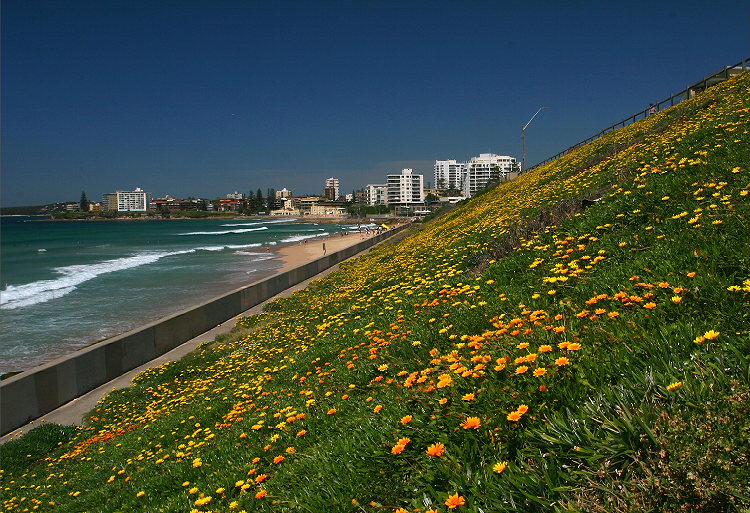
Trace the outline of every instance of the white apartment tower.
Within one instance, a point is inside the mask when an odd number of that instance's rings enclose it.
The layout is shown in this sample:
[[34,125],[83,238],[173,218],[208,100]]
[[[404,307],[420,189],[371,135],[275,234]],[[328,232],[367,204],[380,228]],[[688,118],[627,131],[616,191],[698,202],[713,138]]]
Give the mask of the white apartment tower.
[[462,190],[466,165],[466,163],[460,163],[453,159],[448,160],[436,160],[434,167],[434,183],[436,188],[441,189],[449,189]]
[[116,210],[122,212],[128,211],[131,212],[147,212],[151,198],[151,194],[146,192],[137,187],[134,191],[126,191],[118,190],[114,193],[105,194],[103,198],[103,205],[106,205],[106,210]]
[[509,156],[502,156],[490,153],[483,153],[477,157],[473,157],[466,165],[466,170],[463,182],[462,192],[466,196],[472,196],[492,183],[502,180],[507,180],[510,173],[515,170],[516,159]]
[[340,195],[340,182],[338,178],[331,177],[326,179],[325,183],[324,192],[324,197],[333,200],[337,200]]
[[387,205],[387,196],[388,186],[385,184],[368,184],[365,189],[366,199],[368,206]]
[[387,204],[390,206],[408,206],[417,203],[424,203],[424,177],[420,174],[413,174],[413,169],[403,169],[401,174],[395,174],[387,175]]

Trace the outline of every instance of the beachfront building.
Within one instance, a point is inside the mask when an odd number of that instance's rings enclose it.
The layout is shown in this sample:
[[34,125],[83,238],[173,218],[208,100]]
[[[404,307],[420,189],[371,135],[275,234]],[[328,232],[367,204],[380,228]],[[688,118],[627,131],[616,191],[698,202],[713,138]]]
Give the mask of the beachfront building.
[[323,193],[324,198],[329,200],[334,201],[338,199],[340,194],[340,182],[338,178],[331,177],[326,179],[324,188]]
[[204,199],[189,198],[185,199],[172,198],[171,196],[167,195],[165,197],[152,200],[150,204],[150,210],[162,212],[169,211],[183,211],[206,210],[208,201]]
[[405,207],[424,202],[424,177],[420,174],[414,174],[412,169],[402,169],[401,174],[391,174],[387,175],[387,188],[386,201],[388,206],[392,208]]
[[434,167],[434,178],[435,188],[443,190],[461,190],[463,187],[463,182],[467,164],[462,162],[458,162],[453,158],[448,160],[436,160]]
[[244,193],[241,193],[237,191],[234,192],[226,195],[227,200],[228,199],[239,200],[243,200],[246,198],[245,197]]
[[115,210],[119,212],[147,212],[151,199],[151,194],[146,192],[139,188],[132,191],[126,191],[118,190],[113,193],[108,193],[104,195],[102,205],[107,210]]
[[387,184],[367,184],[365,190],[366,203],[368,206],[387,205],[387,194],[388,188]]
[[310,215],[315,216],[324,216],[341,217],[347,214],[345,206],[335,205],[330,204],[326,203],[322,203],[311,206]]
[[468,197],[472,196],[492,183],[500,181],[508,180],[516,169],[516,159],[509,156],[502,156],[490,153],[483,153],[477,157],[473,157],[466,165],[466,169],[462,189],[463,194]]
[[283,188],[283,189],[275,191],[275,197],[278,201],[280,199],[292,198],[293,196],[292,191],[285,188]]

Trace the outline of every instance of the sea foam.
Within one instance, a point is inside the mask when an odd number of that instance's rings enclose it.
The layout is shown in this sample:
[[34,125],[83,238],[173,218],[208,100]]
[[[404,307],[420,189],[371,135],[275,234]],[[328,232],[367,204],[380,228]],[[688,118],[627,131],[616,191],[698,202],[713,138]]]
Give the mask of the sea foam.
[[40,280],[20,285],[8,285],[6,289],[0,291],[0,309],[14,309],[46,302],[66,295],[75,290],[77,286],[99,276],[154,263],[165,257],[194,253],[198,251],[221,251],[225,249],[243,249],[261,247],[260,242],[255,244],[216,246],[203,246],[184,250],[142,253],[131,256],[89,264],[75,265],[53,268],[59,277],[54,279]]
[[254,228],[249,228],[232,230],[218,231],[205,231],[191,232],[179,233],[178,235],[184,236],[199,235],[217,235],[234,234],[238,234],[269,229],[265,226]]

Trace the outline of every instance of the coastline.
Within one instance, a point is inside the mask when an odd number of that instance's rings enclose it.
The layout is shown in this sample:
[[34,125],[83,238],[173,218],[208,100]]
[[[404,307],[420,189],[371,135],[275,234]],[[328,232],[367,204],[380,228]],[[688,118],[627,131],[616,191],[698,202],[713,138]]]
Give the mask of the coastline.
[[[284,290],[211,329],[181,344],[170,351],[120,375],[116,378],[73,399],[0,437],[0,444],[16,438],[43,423],[55,423],[65,425],[81,425],[86,414],[94,408],[99,400],[115,389],[125,388],[131,385],[134,377],[148,368],[179,360],[203,344],[212,342],[220,335],[228,333],[235,327],[237,318],[261,312],[266,304],[280,297],[287,297],[297,290],[307,287],[310,282],[318,279],[338,269],[339,264],[335,264],[313,276]],[[343,236],[336,235],[320,239],[313,242],[294,244],[278,248],[274,250],[283,265],[272,273],[257,281],[262,281],[270,276],[283,273],[289,270],[315,260],[323,256],[323,243],[325,243],[327,254],[342,250],[374,236],[375,233],[360,235],[357,231]]]

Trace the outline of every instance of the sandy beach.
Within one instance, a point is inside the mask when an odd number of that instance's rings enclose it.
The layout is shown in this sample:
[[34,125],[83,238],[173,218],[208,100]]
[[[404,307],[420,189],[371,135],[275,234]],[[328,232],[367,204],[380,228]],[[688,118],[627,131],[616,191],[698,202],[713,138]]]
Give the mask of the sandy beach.
[[275,252],[283,262],[282,267],[276,272],[283,272],[317,259],[327,254],[338,251],[358,243],[372,236],[374,234],[361,234],[357,232],[347,232],[343,235],[333,235],[328,237],[310,240],[292,245],[285,246],[278,248]]

